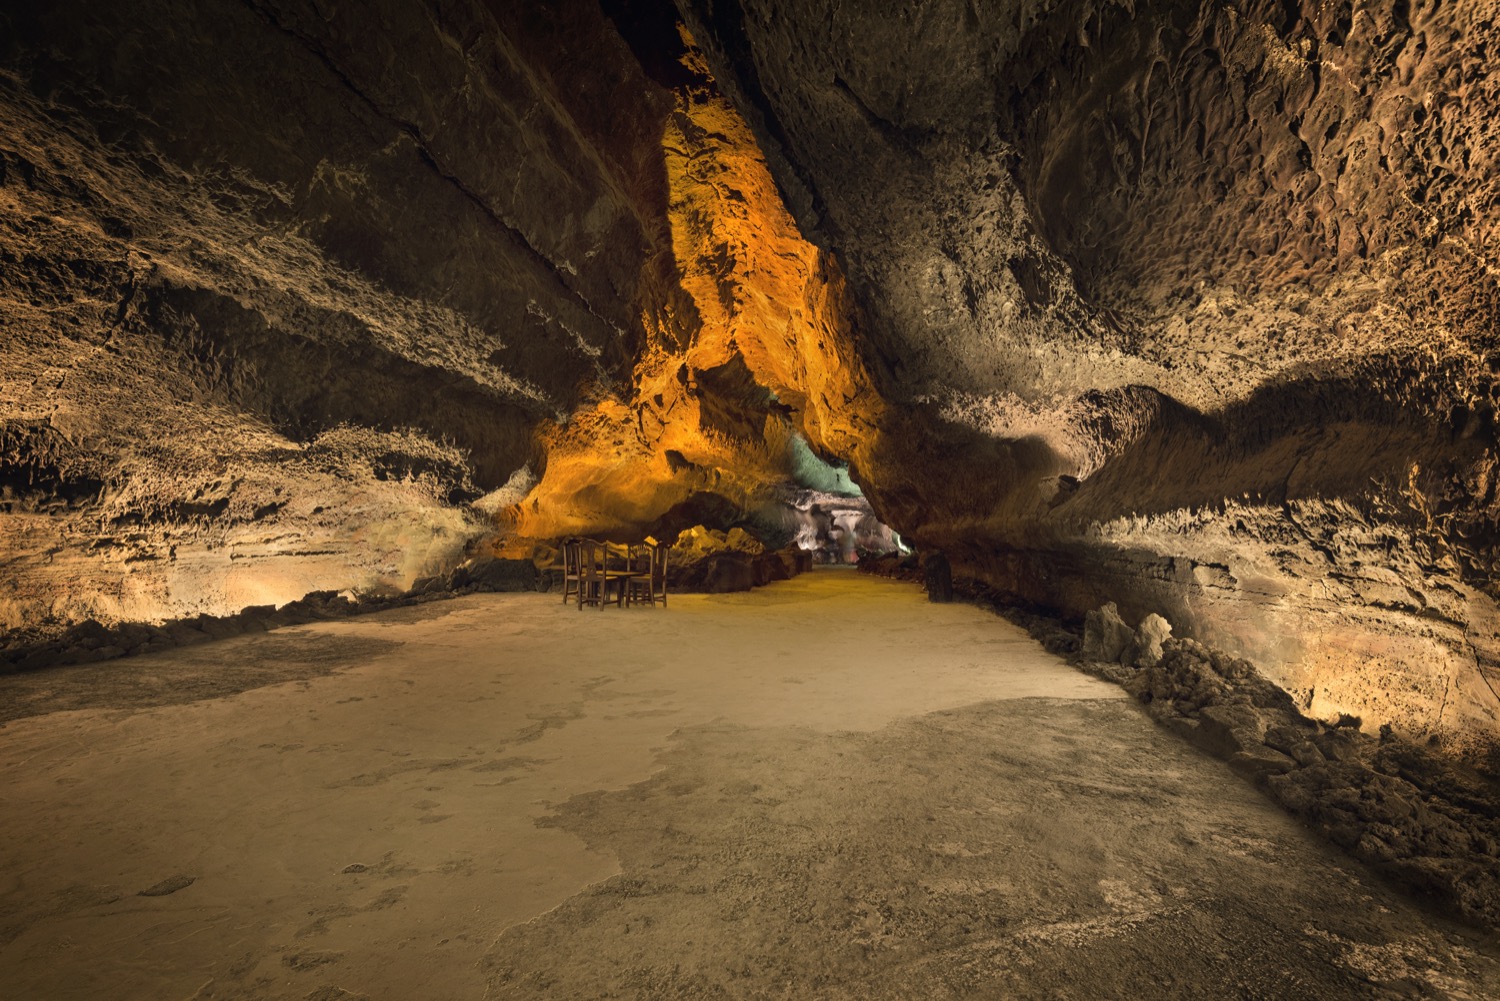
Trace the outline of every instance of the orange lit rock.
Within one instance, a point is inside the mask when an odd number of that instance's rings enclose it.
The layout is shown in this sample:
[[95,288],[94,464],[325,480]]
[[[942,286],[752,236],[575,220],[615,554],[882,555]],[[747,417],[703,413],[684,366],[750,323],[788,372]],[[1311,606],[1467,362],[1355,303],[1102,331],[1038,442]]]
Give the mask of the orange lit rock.
[[802,239],[781,198],[748,125],[720,94],[685,32],[683,66],[692,84],[681,88],[663,122],[660,146],[668,193],[669,286],[641,318],[647,339],[634,367],[630,389],[597,387],[598,400],[572,413],[564,425],[542,428],[547,470],[515,515],[515,531],[525,537],[547,538],[575,534],[638,537],[651,530],[673,534],[679,526],[660,522],[682,504],[710,520],[734,520],[768,500],[768,488],[789,479],[789,436],[800,430],[818,450],[857,462],[870,443],[881,408],[854,348],[842,278],[833,259]]

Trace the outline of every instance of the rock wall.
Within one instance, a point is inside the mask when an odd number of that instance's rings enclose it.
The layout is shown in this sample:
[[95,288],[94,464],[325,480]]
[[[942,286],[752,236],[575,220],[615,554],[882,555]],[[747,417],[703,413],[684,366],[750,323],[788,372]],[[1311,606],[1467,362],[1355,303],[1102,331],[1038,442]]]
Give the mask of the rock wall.
[[861,316],[860,347],[884,407],[850,457],[884,522],[1017,597],[1077,615],[1113,598],[1132,620],[1156,610],[1183,632],[1255,660],[1317,715],[1350,712],[1478,754],[1499,734],[1495,555],[1496,330],[1500,330],[1497,89],[1494,2],[1124,2],[683,0],[679,5],[723,87],[753,126],[804,235],[839,258]]
[[591,55],[592,78],[568,80],[546,18],[501,4],[345,4],[140,1],[120,4],[58,3],[10,9],[0,27],[0,254],[5,331],[0,436],[0,557],[10,584],[0,604],[3,625],[34,625],[49,618],[152,618],[286,600],[312,588],[401,583],[457,556],[483,520],[460,505],[498,488],[534,457],[533,425],[572,410],[581,373],[619,374],[640,334],[632,310],[653,244],[661,191],[637,157],[637,136],[605,119],[591,95],[622,77],[644,94],[645,78],[601,14],[584,4],[569,44]]
[[[635,532],[662,521],[726,526],[741,518],[765,482],[787,476],[793,412],[806,408],[836,429],[824,384],[849,378],[837,363],[811,379],[803,371],[840,320],[841,279],[817,250],[798,239],[749,133],[689,54],[669,6],[644,19],[619,4],[396,0],[338,5],[312,0],[135,0],[107,5],[66,0],[0,11],[0,527],[0,629],[59,630],[70,620],[157,620],[287,601],[313,589],[400,587],[453,565],[475,538],[516,522],[536,534]],[[753,342],[761,329],[778,339],[779,361]],[[631,48],[643,30],[656,46]]]
[[[794,479],[799,431],[823,454],[849,453],[870,427],[868,416],[880,407],[851,339],[852,311],[836,261],[802,239],[781,199],[750,128],[719,92],[690,37],[669,17],[641,40],[643,65],[661,59],[666,45],[672,72],[666,80],[671,104],[656,139],[667,197],[663,218],[672,264],[658,308],[644,313],[645,343],[635,362],[629,387],[598,394],[562,425],[544,431],[548,468],[518,513],[515,530],[523,538],[595,533],[627,538],[649,532],[669,539],[681,529],[705,523],[727,528],[779,499],[779,487]],[[628,6],[615,15],[625,24],[639,24],[642,5]]]

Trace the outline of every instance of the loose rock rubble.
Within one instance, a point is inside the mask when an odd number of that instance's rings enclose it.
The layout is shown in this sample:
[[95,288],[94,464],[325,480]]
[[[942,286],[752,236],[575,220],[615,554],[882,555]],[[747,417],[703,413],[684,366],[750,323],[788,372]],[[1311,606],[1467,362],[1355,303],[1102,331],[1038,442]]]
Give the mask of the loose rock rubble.
[[1059,656],[1071,657],[1079,653],[1081,642],[1077,633],[1050,615],[1032,611],[1018,604],[1015,595],[998,591],[990,585],[971,577],[954,577],[948,582],[944,597],[933,598],[922,558],[915,553],[905,554],[888,554],[863,558],[857,566],[860,571],[920,584],[929,591],[930,600],[952,600],[956,597],[973,603],[1003,617],[1024,629],[1048,651]]
[[1382,727],[1378,737],[1363,733],[1352,716],[1324,722],[1303,715],[1286,692],[1259,674],[1249,661],[1229,656],[1189,638],[1162,638],[1165,621],[1151,615],[1138,631],[1129,629],[1111,603],[1088,615],[1079,663],[1085,670],[1124,686],[1157,722],[1219,758],[1325,836],[1390,879],[1448,905],[1466,918],[1491,928],[1500,928],[1500,790],[1493,781]]
[[[1500,930],[1500,782],[1382,727],[1377,735],[1362,733],[1360,719],[1346,715],[1325,722],[1302,715],[1290,694],[1259,673],[1252,663],[1188,638],[1173,638],[1168,621],[1152,613],[1133,630],[1110,602],[1086,616],[1081,636],[1054,617],[1007,604],[1010,598],[969,577],[954,581],[955,592],[1021,627],[1053,654],[1072,657],[1084,671],[1124,686],[1158,723],[1220,759],[1310,826],[1393,882],[1427,896],[1479,925]],[[863,560],[861,570],[919,583],[923,578],[916,556]]]

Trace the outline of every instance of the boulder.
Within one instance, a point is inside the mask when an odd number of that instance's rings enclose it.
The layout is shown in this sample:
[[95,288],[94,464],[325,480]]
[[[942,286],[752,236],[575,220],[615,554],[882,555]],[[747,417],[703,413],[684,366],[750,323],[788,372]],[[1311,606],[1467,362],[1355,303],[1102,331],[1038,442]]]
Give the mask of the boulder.
[[152,633],[148,627],[140,623],[123,623],[118,629],[120,646],[128,650],[136,650],[151,641]]
[[703,590],[709,593],[723,593],[749,590],[756,584],[755,571],[751,557],[738,552],[722,552],[709,556],[703,582]]
[[792,575],[780,554],[774,552],[765,554],[755,559],[755,574],[756,586],[762,586],[771,582],[790,579]]
[[164,628],[175,646],[187,646],[206,641],[208,637],[202,631],[183,621],[165,623]]
[[1206,706],[1198,712],[1200,727],[1195,744],[1204,750],[1221,758],[1227,758],[1234,754],[1254,750],[1262,746],[1262,737],[1265,725],[1259,714],[1249,707],[1232,705]]
[[1171,635],[1172,627],[1166,619],[1155,613],[1150,613],[1141,622],[1136,632],[1134,664],[1141,667],[1153,666],[1160,661],[1163,653],[1162,645]]
[[1259,781],[1271,776],[1293,771],[1297,766],[1296,762],[1290,757],[1268,747],[1261,746],[1234,753],[1227,759],[1230,768],[1253,781]]
[[1271,727],[1264,734],[1263,741],[1267,746],[1287,754],[1291,754],[1294,748],[1310,740],[1316,733],[1314,727],[1283,724]]
[[204,615],[197,618],[196,627],[211,640],[225,639],[240,634],[245,630],[242,621],[235,617],[220,618],[215,616]]
[[1067,657],[1076,654],[1080,647],[1080,641],[1077,636],[1062,629],[1054,629],[1045,633],[1041,638],[1042,646],[1049,652],[1059,656]]
[[265,621],[276,626],[283,626],[304,624],[313,620],[313,616],[307,603],[301,599],[286,603],[282,606],[270,617]]
[[113,635],[109,629],[94,619],[90,618],[76,624],[68,631],[67,638],[71,645],[88,649],[95,649],[105,645],[113,640]]
[[1327,760],[1346,762],[1358,760],[1361,755],[1362,741],[1356,730],[1352,733],[1335,729],[1313,738],[1316,745]]
[[773,554],[780,563],[784,576],[775,579],[789,579],[802,573],[800,555],[801,551],[794,548],[779,550]]
[[1120,662],[1123,655],[1136,641],[1135,632],[1120,618],[1116,604],[1110,601],[1097,610],[1088,612],[1086,616],[1084,638],[1080,656],[1083,660],[1110,663]]

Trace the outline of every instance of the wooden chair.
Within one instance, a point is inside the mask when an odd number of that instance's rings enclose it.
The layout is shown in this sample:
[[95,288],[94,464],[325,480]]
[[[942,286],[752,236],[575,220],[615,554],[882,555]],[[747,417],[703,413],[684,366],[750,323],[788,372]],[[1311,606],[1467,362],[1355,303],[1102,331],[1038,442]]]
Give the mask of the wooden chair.
[[580,548],[581,540],[576,538],[567,538],[562,541],[562,565],[563,577],[562,598],[564,604],[568,603],[570,597],[577,597],[581,592],[581,563]]
[[[611,571],[608,545],[592,540],[578,540],[579,572],[578,606],[581,610],[586,603],[602,608],[607,603],[623,604],[625,590],[624,579],[618,571]],[[619,585],[613,599],[609,597],[614,583]]]
[[648,544],[638,547],[635,571],[626,581],[627,605],[642,600],[653,605],[659,600],[665,608],[667,601],[667,589],[666,578],[669,547],[662,544]]

